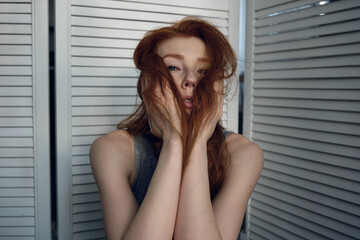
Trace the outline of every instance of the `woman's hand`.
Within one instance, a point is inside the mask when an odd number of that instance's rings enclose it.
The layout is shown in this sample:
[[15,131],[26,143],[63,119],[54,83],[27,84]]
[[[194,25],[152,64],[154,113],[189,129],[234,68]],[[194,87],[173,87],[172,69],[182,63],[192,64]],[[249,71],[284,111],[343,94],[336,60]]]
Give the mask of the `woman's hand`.
[[216,98],[215,105],[213,109],[206,117],[203,121],[202,127],[203,129],[199,131],[199,135],[198,140],[201,142],[206,144],[208,140],[212,135],[219,120],[221,119],[223,111],[224,97],[223,91],[224,89],[224,84],[222,80],[219,80],[214,82],[214,89],[216,93]]
[[[154,93],[161,105],[157,109],[151,104],[146,96],[143,97],[144,102],[148,116],[148,119],[151,133],[156,136],[163,139],[163,141],[167,141],[172,139],[181,137],[181,121],[179,108],[175,98],[171,90],[167,84],[166,84],[163,90],[163,92],[158,84]],[[146,79],[145,81],[145,92],[146,90]]]

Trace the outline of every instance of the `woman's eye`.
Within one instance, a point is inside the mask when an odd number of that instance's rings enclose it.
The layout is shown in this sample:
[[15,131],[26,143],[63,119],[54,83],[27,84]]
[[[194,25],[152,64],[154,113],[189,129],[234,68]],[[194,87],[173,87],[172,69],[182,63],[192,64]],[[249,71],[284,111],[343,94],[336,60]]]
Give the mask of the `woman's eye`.
[[201,69],[197,71],[199,72],[197,73],[204,75],[208,72],[207,71],[206,69]]
[[168,65],[168,69],[171,71],[175,71],[180,69],[174,66],[170,65],[169,67]]

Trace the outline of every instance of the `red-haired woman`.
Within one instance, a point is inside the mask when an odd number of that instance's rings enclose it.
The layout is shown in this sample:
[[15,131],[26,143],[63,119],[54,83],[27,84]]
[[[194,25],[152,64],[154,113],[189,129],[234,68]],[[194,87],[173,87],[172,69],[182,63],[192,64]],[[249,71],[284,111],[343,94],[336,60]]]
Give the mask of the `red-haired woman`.
[[241,135],[225,131],[219,123],[221,117],[227,80],[234,75],[236,67],[236,57],[227,40],[217,28],[205,21],[195,18],[186,18],[174,25],[149,32],[140,42],[134,53],[134,62],[140,73],[137,89],[142,102],[134,113],[118,125],[118,129],[96,140],[91,147],[90,156],[92,169],[100,192],[106,234],[108,239],[128,239],[132,240],[149,239],[207,239],[237,239],[248,200],[261,172],[263,161],[263,154],[258,146]]

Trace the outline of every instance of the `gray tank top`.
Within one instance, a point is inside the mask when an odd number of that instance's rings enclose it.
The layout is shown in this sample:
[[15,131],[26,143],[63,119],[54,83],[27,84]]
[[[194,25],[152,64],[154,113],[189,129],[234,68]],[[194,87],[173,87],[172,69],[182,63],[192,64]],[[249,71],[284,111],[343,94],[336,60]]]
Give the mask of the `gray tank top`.
[[[151,139],[148,135],[145,134],[141,135],[137,135],[133,136],[134,138],[134,146],[136,166],[136,174],[134,182],[131,186],[132,191],[139,205],[140,206],[144,198],[157,164],[159,153],[156,153],[152,144],[151,143]],[[234,132],[228,131],[224,131],[224,136],[225,138]]]

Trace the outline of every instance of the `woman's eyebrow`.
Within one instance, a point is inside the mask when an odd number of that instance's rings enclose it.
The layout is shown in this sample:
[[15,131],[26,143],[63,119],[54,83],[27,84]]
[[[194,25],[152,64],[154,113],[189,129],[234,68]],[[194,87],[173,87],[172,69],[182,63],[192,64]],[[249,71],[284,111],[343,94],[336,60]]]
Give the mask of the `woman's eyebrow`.
[[171,57],[180,59],[184,59],[184,56],[180,54],[165,54],[167,55],[163,56],[163,59],[167,57]]

